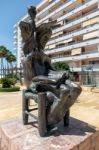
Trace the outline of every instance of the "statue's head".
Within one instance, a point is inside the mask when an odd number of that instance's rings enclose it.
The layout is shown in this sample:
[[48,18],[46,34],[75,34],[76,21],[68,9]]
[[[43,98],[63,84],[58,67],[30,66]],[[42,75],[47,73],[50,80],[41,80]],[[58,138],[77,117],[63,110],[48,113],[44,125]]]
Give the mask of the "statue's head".
[[31,16],[32,15],[36,16],[37,12],[36,11],[36,7],[32,6],[29,6],[28,9],[28,14]]

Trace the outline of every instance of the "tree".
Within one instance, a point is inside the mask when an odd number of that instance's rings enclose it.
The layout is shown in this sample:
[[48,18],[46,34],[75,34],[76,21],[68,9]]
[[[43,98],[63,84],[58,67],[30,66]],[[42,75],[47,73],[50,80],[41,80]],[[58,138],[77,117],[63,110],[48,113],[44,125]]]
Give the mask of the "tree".
[[[15,54],[14,56],[11,52],[12,51],[10,51],[4,46],[0,46],[0,54],[1,64],[1,68],[0,66],[1,70],[1,76],[3,74],[4,76],[4,62],[3,62],[5,58],[8,64],[9,63],[12,69],[13,69],[13,62],[17,61],[16,60]],[[8,66],[9,65],[7,65],[7,66]],[[12,72],[13,72],[13,71],[12,70]]]
[[3,61],[6,56],[8,52],[7,48],[4,46],[0,46],[0,52],[1,64],[1,75],[3,72],[4,75],[4,72],[2,71],[4,71],[3,68],[4,70],[4,66]]
[[56,62],[52,64],[55,69],[65,71],[66,70],[70,70],[69,65],[67,63],[63,62]]
[[17,61],[16,60],[15,54],[14,56],[10,51],[9,51],[6,56],[6,59],[9,64],[10,62],[10,65],[12,69],[12,74],[13,72],[13,62]]

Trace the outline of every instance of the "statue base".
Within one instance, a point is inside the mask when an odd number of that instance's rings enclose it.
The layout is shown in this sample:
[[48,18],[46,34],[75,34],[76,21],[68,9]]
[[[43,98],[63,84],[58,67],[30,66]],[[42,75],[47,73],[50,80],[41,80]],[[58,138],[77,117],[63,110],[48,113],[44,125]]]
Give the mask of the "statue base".
[[64,127],[62,123],[61,123],[57,125],[57,129],[53,129],[52,131],[48,133],[46,137],[40,137],[39,133],[38,132],[37,125],[36,121],[34,125],[31,125],[31,122],[29,125],[25,126],[22,124],[22,119],[21,117],[17,117],[12,119],[11,119],[0,123],[0,150],[43,150],[99,150],[99,129],[96,128],[91,126],[86,123],[76,119],[72,118],[70,118],[70,123],[69,127]]

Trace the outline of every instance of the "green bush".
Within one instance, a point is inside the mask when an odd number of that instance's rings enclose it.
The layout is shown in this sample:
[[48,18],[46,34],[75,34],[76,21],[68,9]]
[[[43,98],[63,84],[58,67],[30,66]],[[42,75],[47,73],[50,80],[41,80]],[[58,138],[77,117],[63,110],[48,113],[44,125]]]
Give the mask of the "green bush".
[[9,78],[9,79],[11,83],[12,86],[13,84],[13,87],[16,83],[18,81],[14,78]]
[[66,70],[70,70],[69,65],[67,63],[63,62],[56,62],[52,64],[55,69],[65,71]]
[[9,78],[5,77],[1,79],[2,88],[10,88],[12,84],[12,82]]
[[74,81],[75,81],[75,77],[72,75],[70,75],[69,78],[69,80]]
[[20,87],[18,86],[13,86],[15,87],[5,88],[0,87],[0,92],[13,92],[20,91]]
[[9,78],[13,78],[17,79],[17,78],[16,74],[10,74],[12,73],[8,74],[5,76]]
[[13,85],[14,86],[15,85],[17,80],[14,78],[5,77],[1,79],[2,88],[9,88]]
[[1,78],[0,80],[0,85],[1,83]]

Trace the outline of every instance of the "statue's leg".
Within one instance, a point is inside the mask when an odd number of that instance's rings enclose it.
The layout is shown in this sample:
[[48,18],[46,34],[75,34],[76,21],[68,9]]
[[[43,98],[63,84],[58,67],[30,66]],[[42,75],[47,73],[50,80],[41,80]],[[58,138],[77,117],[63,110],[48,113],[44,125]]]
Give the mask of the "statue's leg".
[[46,111],[47,113],[46,107],[47,109],[46,104],[47,100],[46,93],[42,93],[44,92],[38,94],[38,96],[39,101],[38,102],[38,126],[39,132],[41,136],[45,136],[45,135],[47,131],[47,127],[46,129],[47,124]]
[[72,82],[68,82],[70,83],[66,83],[65,87],[66,88],[60,91],[61,95],[60,93],[60,97],[59,100],[56,96],[54,102],[53,104],[52,104],[50,112],[48,116],[48,123],[51,124],[55,124],[62,120],[63,118],[66,114],[66,110],[70,110],[69,109],[74,103],[79,95],[80,95],[81,91],[81,87],[78,85]]
[[54,97],[54,101],[51,107],[50,111],[48,115],[48,124],[50,125],[58,123],[60,120],[61,122],[61,119],[65,116],[66,112],[66,109],[63,109],[65,104],[66,104],[67,99],[68,101],[69,94],[70,92],[68,88],[64,88],[66,89],[61,89],[60,94],[61,92],[59,99],[58,97]]
[[53,93],[55,96],[59,97],[60,93],[60,90],[55,88],[54,86],[48,84],[41,82],[43,83],[37,83],[36,86],[36,90],[39,92],[48,92],[48,91]]
[[69,122],[70,114],[70,110],[69,108],[66,112],[65,116],[63,117],[64,125],[65,126],[69,126]]
[[66,84],[70,90],[70,96],[69,96],[67,101],[66,102],[66,106],[65,104],[63,109],[67,109],[66,113],[63,119],[64,123],[64,126],[68,126],[69,124],[70,112],[70,108],[75,102],[80,94],[82,90],[80,86],[76,84],[71,81],[68,81]]
[[66,109],[70,108],[75,102],[80,94],[82,90],[80,86],[81,85],[78,85],[75,83],[71,81],[67,80],[66,83],[66,88],[67,86],[70,90],[70,95],[66,103]]
[[28,124],[28,114],[26,114],[26,111],[28,111],[28,100],[25,96],[25,90],[23,90],[23,94],[22,103],[22,114],[23,120],[23,124],[26,125]]

